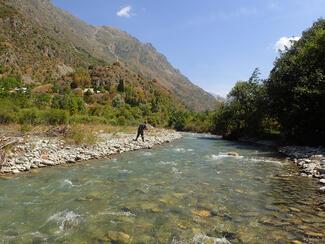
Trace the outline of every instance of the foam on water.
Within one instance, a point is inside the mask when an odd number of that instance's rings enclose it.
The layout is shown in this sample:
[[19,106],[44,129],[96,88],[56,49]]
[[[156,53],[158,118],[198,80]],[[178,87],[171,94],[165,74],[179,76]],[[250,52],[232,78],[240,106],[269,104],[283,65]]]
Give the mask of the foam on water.
[[160,161],[159,164],[162,165],[168,165],[175,166],[178,164],[176,162],[172,161],[168,162],[170,161]]
[[173,148],[172,150],[176,152],[184,153],[187,152],[192,152],[195,150],[190,148],[189,149],[181,148]]
[[150,152],[144,152],[143,155],[146,156],[152,156],[152,153]]
[[119,216],[134,217],[136,217],[136,214],[132,213],[128,211],[119,212],[105,211],[98,214],[100,215],[104,215]]
[[118,170],[119,173],[122,174],[130,174],[133,172],[131,170],[123,169],[122,170]]
[[187,151],[183,148],[174,148],[173,151],[178,152],[180,152],[183,153]]
[[283,166],[283,163],[279,161],[266,159],[264,158],[251,158],[248,160],[255,162],[271,163],[274,164],[281,166]]
[[59,228],[59,233],[71,228],[72,227],[77,225],[80,223],[81,215],[75,213],[75,212],[67,210],[64,210],[64,211],[56,213],[48,218],[47,222],[54,221],[58,224]]
[[73,187],[74,186],[72,182],[73,181],[71,181],[67,179],[66,178],[63,182],[63,185],[67,185]]
[[172,173],[178,175],[182,174],[182,172],[178,169],[176,167],[172,167]]
[[225,158],[243,159],[245,157],[243,156],[237,156],[229,155],[225,153],[220,153],[217,155],[214,154],[210,155],[207,156],[208,160],[219,160]]

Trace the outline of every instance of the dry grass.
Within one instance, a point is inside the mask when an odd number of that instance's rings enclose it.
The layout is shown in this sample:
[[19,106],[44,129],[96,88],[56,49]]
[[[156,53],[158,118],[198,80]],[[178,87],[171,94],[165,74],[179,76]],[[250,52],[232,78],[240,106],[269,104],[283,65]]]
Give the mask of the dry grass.
[[[100,139],[99,135],[103,133],[110,134],[115,137],[119,137],[125,134],[132,134],[135,136],[137,132],[137,127],[127,126],[113,126],[101,124],[75,124],[67,126],[67,133],[60,135],[56,135],[63,139],[70,144],[95,144]],[[54,127],[42,125],[36,126],[27,125],[12,124],[8,125],[0,125],[0,136],[38,136],[47,136],[47,132]],[[159,129],[151,129],[147,131],[146,130],[145,134],[153,136],[157,135],[162,131]]]

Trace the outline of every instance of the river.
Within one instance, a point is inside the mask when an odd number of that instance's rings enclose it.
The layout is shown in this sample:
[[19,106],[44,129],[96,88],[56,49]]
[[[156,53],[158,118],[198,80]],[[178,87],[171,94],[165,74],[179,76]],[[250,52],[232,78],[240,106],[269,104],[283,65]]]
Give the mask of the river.
[[[106,243],[121,243],[125,242],[140,243],[291,243],[301,243],[324,243],[325,215],[318,206],[321,196],[313,179],[298,176],[298,170],[294,164],[282,158],[269,148],[264,148],[246,144],[224,141],[208,135],[184,134],[183,138],[170,144],[163,145],[151,150],[128,152],[109,160],[102,160],[83,163],[78,165],[43,169],[8,179],[0,179],[0,239],[4,243]],[[240,157],[230,157],[224,153],[234,151],[239,153]]]

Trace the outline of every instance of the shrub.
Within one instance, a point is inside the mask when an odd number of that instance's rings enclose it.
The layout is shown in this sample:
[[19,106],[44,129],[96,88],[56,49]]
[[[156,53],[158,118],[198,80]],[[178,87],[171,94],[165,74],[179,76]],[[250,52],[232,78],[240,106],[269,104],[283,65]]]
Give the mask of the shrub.
[[24,109],[20,111],[18,115],[19,121],[22,124],[38,124],[42,122],[41,116],[40,112],[36,109],[34,108],[30,108],[32,109]]
[[124,116],[122,116],[118,118],[117,121],[117,125],[121,125],[122,126],[126,125],[126,120]]
[[124,100],[121,95],[117,94],[119,95],[117,95],[113,98],[112,105],[114,107],[119,108],[123,106],[124,104]]
[[44,113],[46,122],[49,124],[54,125],[64,124],[68,123],[68,113],[66,111],[57,109],[52,109]]
[[14,122],[16,120],[15,115],[15,114],[8,111],[3,110],[2,112],[0,109],[0,124],[8,124]]
[[72,124],[92,123],[102,124],[106,124],[107,122],[107,120],[105,118],[96,116],[82,115],[74,115],[70,117],[69,122]]
[[14,77],[8,76],[10,77],[1,78],[0,81],[0,88],[2,88],[6,90],[8,90],[12,89],[16,87],[18,87],[22,84],[21,80],[15,77]]
[[91,78],[89,74],[88,70],[81,68],[80,68],[76,70],[76,71],[73,75],[73,82],[71,84],[71,88],[76,89],[74,88],[83,87],[89,87],[91,83]]
[[87,129],[87,127],[81,126],[76,126],[72,128],[71,128],[65,138],[67,142],[70,142],[76,144],[94,144],[96,143],[98,139],[96,133],[91,130]]
[[1,65],[0,66],[0,74],[3,74],[5,72],[5,68]]

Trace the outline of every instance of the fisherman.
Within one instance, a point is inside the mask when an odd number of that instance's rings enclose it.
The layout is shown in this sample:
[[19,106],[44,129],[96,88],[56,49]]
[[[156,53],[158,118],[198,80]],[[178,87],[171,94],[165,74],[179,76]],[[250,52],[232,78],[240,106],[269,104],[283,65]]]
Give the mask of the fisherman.
[[139,125],[136,139],[133,140],[136,141],[137,141],[139,136],[141,135],[142,140],[144,143],[144,130],[147,130],[147,125],[143,123],[144,124],[141,124]]

